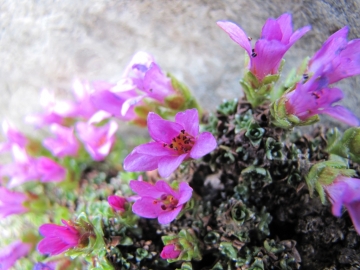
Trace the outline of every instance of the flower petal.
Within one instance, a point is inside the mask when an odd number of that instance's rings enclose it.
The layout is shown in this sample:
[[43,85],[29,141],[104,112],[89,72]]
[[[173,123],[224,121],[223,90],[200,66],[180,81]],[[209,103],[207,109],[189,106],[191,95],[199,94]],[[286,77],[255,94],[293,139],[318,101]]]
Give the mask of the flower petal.
[[142,197],[144,196],[154,198],[154,199],[159,198],[165,193],[165,191],[157,188],[157,186],[155,186],[149,183],[144,181],[133,180],[131,181],[130,181],[129,185],[132,190],[140,196]]
[[243,48],[245,49],[249,56],[251,56],[252,52],[251,44],[247,36],[243,30],[240,27],[233,23],[228,21],[219,21],[218,20],[217,25],[225,31],[230,37],[233,40]]
[[351,126],[359,126],[359,119],[350,111],[344,107],[339,105],[335,105],[337,106],[328,107],[321,111],[324,114],[330,115],[330,116],[343,122]]
[[195,137],[197,137],[197,136],[199,132],[199,118],[197,109],[189,109],[185,111],[177,113],[175,117],[175,122],[178,123],[183,126],[186,132]]
[[188,155],[187,153],[186,153],[179,156],[171,156],[163,157],[159,160],[158,167],[158,171],[160,176],[164,178],[168,177],[173,172],[177,169],[182,162]]
[[154,203],[154,199],[149,197],[143,197],[136,201],[132,207],[132,211],[136,214],[142,217],[147,218],[154,218],[158,217],[160,212],[162,211],[161,206],[162,205],[158,202]]
[[177,155],[177,152],[174,150],[164,146],[162,143],[158,142],[149,142],[151,143],[146,143],[138,146],[132,151],[141,154],[142,154],[153,156],[172,156]]
[[182,206],[180,206],[170,211],[163,212],[158,216],[158,220],[160,224],[168,224],[175,220],[178,215],[182,209]]
[[217,143],[215,137],[209,132],[204,132],[199,135],[199,136],[190,152],[190,157],[196,159],[201,157],[209,153],[214,150],[217,146]]
[[189,185],[189,184],[185,182],[181,182],[179,186],[179,193],[180,197],[178,203],[178,205],[181,205],[186,203],[191,199],[193,190]]
[[342,182],[335,182],[332,184],[327,186],[323,186],[330,199],[332,204],[332,212],[334,216],[340,217],[341,215],[341,210],[344,199],[345,197],[349,195],[347,194],[348,190],[348,186],[346,183]]
[[124,169],[127,171],[133,172],[140,171],[149,171],[157,169],[159,160],[163,157],[156,157],[139,153],[138,153],[134,151],[131,153],[125,158],[124,163]]
[[173,138],[179,135],[181,131],[183,128],[183,126],[177,123],[162,119],[160,116],[152,112],[150,112],[147,119],[149,134],[154,141],[162,142],[170,144]]

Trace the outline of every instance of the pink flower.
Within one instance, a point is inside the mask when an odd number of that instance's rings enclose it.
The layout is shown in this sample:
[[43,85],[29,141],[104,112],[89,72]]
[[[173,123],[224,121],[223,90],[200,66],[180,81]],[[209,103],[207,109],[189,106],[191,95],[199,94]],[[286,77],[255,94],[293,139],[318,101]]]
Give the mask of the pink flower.
[[285,95],[286,102],[285,103],[286,113],[297,116],[300,120],[304,121],[313,116],[319,114],[326,114],[350,125],[355,126],[359,125],[359,121],[355,115],[343,106],[339,105],[333,106],[333,103],[340,101],[343,97],[343,94],[341,90],[337,88],[331,88],[327,86],[327,82],[325,78],[319,79],[314,76],[304,83],[301,82],[297,83],[295,90],[290,92]]
[[17,144],[19,147],[23,148],[26,146],[27,142],[27,138],[21,133],[17,130],[7,121],[3,121],[2,127],[5,135],[7,139],[7,142],[1,143],[0,144],[0,153],[2,153],[6,151],[10,151],[13,144]]
[[9,188],[12,188],[21,184],[27,181],[38,179],[40,177],[39,173],[37,169],[37,162],[35,158],[31,157],[27,154],[26,150],[22,148],[15,144],[12,147],[13,161],[14,162],[0,167],[0,176],[6,176],[10,178],[8,185]]
[[164,246],[163,250],[162,250],[160,255],[162,259],[177,259],[181,252],[180,250],[176,250],[176,245],[174,244],[167,244],[169,245]]
[[37,247],[38,251],[42,254],[47,254],[51,256],[59,254],[67,250],[78,246],[79,242],[80,244],[81,235],[77,228],[76,228],[72,222],[68,221],[62,220],[63,226],[58,225],[54,224],[43,224],[39,229],[40,234],[45,237],[45,238],[40,241]]
[[76,156],[78,152],[79,147],[79,143],[74,135],[74,128],[68,128],[57,124],[53,124],[50,128],[52,132],[56,135],[56,138],[48,138],[44,140],[43,144],[47,149],[51,151],[54,156],[59,157],[72,156]]
[[134,84],[130,78],[121,80],[115,85],[110,85],[100,91],[93,92],[91,96],[91,100],[98,110],[103,110],[122,120],[127,121],[135,120],[138,117],[134,111],[135,106],[142,105],[141,101],[144,95],[139,95]]
[[183,112],[176,113],[175,122],[168,121],[163,119],[158,115],[154,113],[149,113],[147,121],[149,133],[154,142],[147,143],[136,147],[124,160],[124,169],[128,171],[149,171],[158,168],[159,174],[163,177],[168,177],[183,161],[191,158],[196,159],[201,157],[209,153],[215,149],[217,145],[216,140],[210,132],[204,132],[199,135],[199,124],[198,111],[195,109],[190,109]]
[[328,197],[332,204],[332,214],[340,218],[342,205],[344,205],[347,209],[354,225],[356,231],[360,235],[360,179],[345,177],[341,176],[336,178],[332,184],[323,186]]
[[309,63],[308,71],[316,76],[326,77],[328,84],[331,84],[348,77],[360,74],[360,39],[356,39],[349,42],[347,41],[348,27],[344,27],[331,35],[320,49],[311,59]]
[[218,26],[222,28],[235,42],[245,49],[250,59],[249,70],[261,81],[266,75],[277,74],[282,59],[287,50],[299,39],[307,32],[310,30],[310,26],[303,27],[293,33],[293,29],[290,14],[285,13],[276,19],[268,19],[262,29],[261,37],[255,44],[254,50],[252,47],[250,40],[243,30],[234,23],[226,21],[221,21],[217,22]]
[[108,197],[108,202],[111,207],[116,211],[121,212],[125,211],[125,206],[126,200],[125,198],[114,195],[112,195]]
[[84,144],[85,148],[94,160],[100,161],[106,158],[110,151],[116,139],[115,134],[119,126],[114,121],[110,121],[104,126],[97,127],[88,123],[79,122],[76,126],[77,131],[80,139]]
[[57,102],[53,92],[48,91],[47,89],[43,89],[40,96],[40,103],[44,109],[45,113],[34,115],[30,115],[26,117],[26,121],[33,124],[38,127],[40,127],[54,123],[61,124],[64,122],[64,118],[66,114],[70,109],[69,104],[65,102]]
[[29,210],[23,205],[24,203],[28,199],[27,197],[24,193],[16,192],[11,191],[3,187],[0,187],[0,218],[4,218],[10,215],[26,213]]
[[131,180],[129,185],[132,190],[139,195],[140,199],[136,200],[132,207],[132,211],[139,216],[147,218],[158,218],[159,224],[167,224],[174,220],[186,204],[191,199],[192,193],[192,188],[185,182],[180,183],[178,191],[171,188],[168,183],[162,180],[157,181],[155,185],[142,181]]
[[51,159],[46,157],[41,157],[37,159],[36,163],[36,167],[39,174],[39,177],[42,182],[58,182],[64,180],[66,175],[66,170],[60,165]]
[[151,55],[144,52],[137,52],[133,57],[131,61],[127,67],[123,75],[124,78],[130,78],[139,90],[143,91],[147,96],[156,100],[163,103],[166,97],[176,93],[172,86],[171,81],[161,70]]
[[31,249],[31,244],[21,242],[21,241],[17,240],[17,241],[11,243],[11,244],[0,250],[0,269],[9,269],[15,264],[17,260],[28,255]]

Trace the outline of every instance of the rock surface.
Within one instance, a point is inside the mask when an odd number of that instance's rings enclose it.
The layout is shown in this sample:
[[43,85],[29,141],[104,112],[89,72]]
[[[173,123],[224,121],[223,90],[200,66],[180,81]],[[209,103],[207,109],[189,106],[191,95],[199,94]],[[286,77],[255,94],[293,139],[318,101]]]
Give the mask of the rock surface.
[[[225,98],[231,99],[242,94],[238,81],[243,71],[243,59],[244,51],[227,36],[215,23],[219,20],[230,20],[239,24],[254,39],[258,39],[262,25],[268,17],[277,17],[285,12],[292,12],[295,29],[310,24],[313,29],[286,54],[287,62],[293,65],[299,64],[303,57],[310,56],[318,49],[328,36],[345,25],[350,25],[350,39],[360,37],[360,3],[356,0],[329,0],[283,1],[279,0],[265,1],[260,0],[216,1],[195,0],[173,1],[120,1],[72,0],[54,1],[47,0],[31,1],[21,1],[1,0],[0,69],[0,120],[7,118],[16,123],[23,130],[27,131],[27,126],[22,124],[25,115],[39,110],[39,92],[44,87],[55,90],[59,97],[69,95],[73,78],[93,80],[101,79],[116,82],[120,77],[127,63],[135,52],[143,50],[153,54],[163,69],[172,73],[189,86],[202,105],[211,110]],[[343,103],[354,110],[355,114],[360,116],[360,106],[357,107],[360,76],[341,83],[341,87],[345,89],[346,97]]]

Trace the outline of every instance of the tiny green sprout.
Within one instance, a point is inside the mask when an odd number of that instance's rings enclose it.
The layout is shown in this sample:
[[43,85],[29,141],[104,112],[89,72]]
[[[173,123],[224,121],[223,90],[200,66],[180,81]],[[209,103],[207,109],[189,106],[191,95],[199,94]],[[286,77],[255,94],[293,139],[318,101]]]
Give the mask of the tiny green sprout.
[[282,143],[277,141],[270,137],[268,138],[267,139],[265,145],[266,155],[267,159],[272,160],[284,160],[285,158],[285,157],[282,151],[283,145]]
[[236,114],[235,117],[235,133],[238,133],[242,131],[243,130],[247,130],[253,118],[252,116],[252,112],[250,109],[243,114]]
[[218,242],[220,238],[220,234],[216,232],[210,231],[212,232],[208,232],[205,236],[204,239],[204,243],[208,245],[213,245],[217,243],[218,243]]
[[246,133],[245,134],[246,137],[249,138],[249,139],[251,143],[254,147],[258,147],[260,145],[261,141],[262,138],[265,132],[265,129],[260,127],[257,123],[251,123],[248,128]]
[[247,221],[255,218],[255,214],[249,209],[240,201],[239,202],[238,202],[232,207],[231,212],[232,219],[240,225]]
[[232,100],[229,101],[225,100],[224,99],[223,103],[218,106],[217,109],[218,112],[224,115],[230,115],[235,113],[237,108],[238,100],[239,99],[236,99]]
[[226,256],[230,259],[234,261],[238,260],[237,259],[237,253],[236,249],[232,246],[232,243],[228,242],[221,242],[219,246],[219,249],[222,254]]

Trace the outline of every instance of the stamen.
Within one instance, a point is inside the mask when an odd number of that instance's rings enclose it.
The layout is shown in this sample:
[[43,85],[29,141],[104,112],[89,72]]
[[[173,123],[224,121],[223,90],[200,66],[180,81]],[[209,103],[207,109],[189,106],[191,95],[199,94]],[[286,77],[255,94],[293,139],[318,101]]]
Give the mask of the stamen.
[[167,207],[165,205],[161,205],[162,210],[167,210]]
[[257,55],[257,53],[253,52],[251,56],[254,57],[258,56]]

